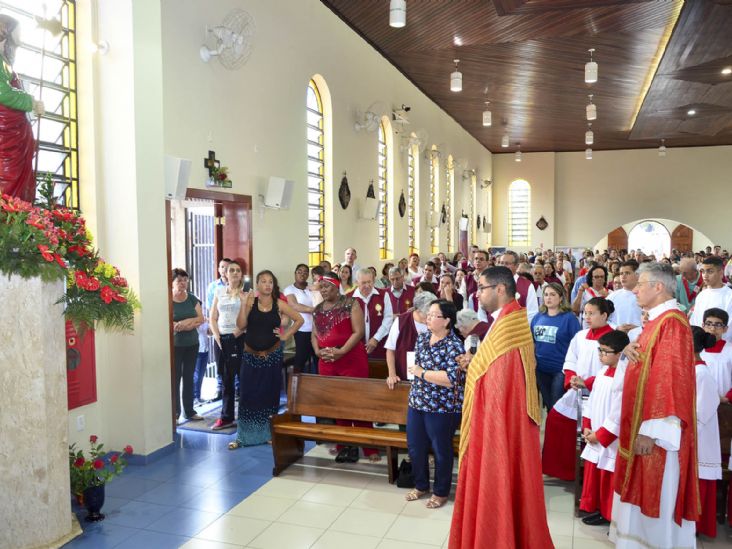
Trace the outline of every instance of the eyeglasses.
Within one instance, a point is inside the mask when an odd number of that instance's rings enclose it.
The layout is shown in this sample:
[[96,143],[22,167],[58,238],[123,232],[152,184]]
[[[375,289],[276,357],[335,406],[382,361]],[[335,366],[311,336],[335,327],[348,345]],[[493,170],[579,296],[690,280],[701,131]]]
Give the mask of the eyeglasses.
[[704,327],[715,328],[722,328],[727,326],[727,325],[721,322],[717,322],[705,321],[703,324]]
[[440,318],[444,319],[446,317],[433,313],[431,313],[431,312],[426,315],[427,318]]
[[619,354],[619,350],[618,352],[610,350],[602,349],[603,348],[598,348],[598,354],[601,356],[606,356],[610,355]]
[[480,292],[487,289],[492,288],[494,288],[498,285],[488,285],[482,286],[484,285],[478,285],[477,287],[477,291]]

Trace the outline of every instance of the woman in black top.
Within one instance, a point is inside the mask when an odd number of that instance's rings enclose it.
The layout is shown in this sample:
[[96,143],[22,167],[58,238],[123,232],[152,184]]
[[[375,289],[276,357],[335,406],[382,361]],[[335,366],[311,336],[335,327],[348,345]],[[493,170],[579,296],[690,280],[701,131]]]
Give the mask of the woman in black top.
[[[237,440],[228,444],[231,450],[239,447],[263,444],[271,440],[269,417],[278,413],[281,384],[282,350],[281,342],[285,341],[298,331],[304,320],[286,301],[278,299],[280,292],[276,278],[270,270],[258,272],[256,279],[257,297],[250,293],[247,300],[244,315],[245,321],[241,329],[245,329],[244,350],[240,373],[240,393],[237,426]],[[282,314],[293,322],[286,330],[282,330]]]

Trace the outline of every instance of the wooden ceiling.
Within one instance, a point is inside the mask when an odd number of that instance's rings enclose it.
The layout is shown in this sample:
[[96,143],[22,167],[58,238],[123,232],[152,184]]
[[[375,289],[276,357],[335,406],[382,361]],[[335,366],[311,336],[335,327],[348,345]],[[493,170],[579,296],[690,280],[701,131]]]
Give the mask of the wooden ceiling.
[[[585,108],[591,92],[599,115],[593,123],[596,150],[658,147],[662,138],[668,146],[732,145],[732,75],[722,75],[722,68],[732,67],[732,0],[450,0],[407,0],[407,26],[398,30],[389,26],[389,0],[320,0],[492,152],[523,151],[583,151],[586,127]],[[584,65],[589,59],[588,48],[594,48],[599,68],[599,81],[591,86],[584,83]],[[457,57],[463,77],[463,92],[450,92],[449,77]],[[482,126],[482,112],[489,99],[494,123],[489,129]],[[510,148],[500,147],[504,132],[510,135]]]

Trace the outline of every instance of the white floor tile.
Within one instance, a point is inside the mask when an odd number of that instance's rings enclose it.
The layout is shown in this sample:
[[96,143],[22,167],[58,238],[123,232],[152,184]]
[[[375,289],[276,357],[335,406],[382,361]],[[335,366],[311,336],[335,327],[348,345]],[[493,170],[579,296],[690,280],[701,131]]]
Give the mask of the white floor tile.
[[384,536],[396,519],[396,515],[389,513],[370,511],[361,509],[347,508],[338,518],[333,524],[330,529],[334,531],[338,531],[355,534],[375,536],[380,538]]
[[240,545],[236,545],[214,541],[195,538],[189,541],[179,549],[241,549],[245,546]]
[[[573,538],[570,536],[564,536],[552,535],[552,541],[554,545],[555,549],[573,549]],[[581,547],[577,549],[582,549]]]
[[362,489],[349,487],[329,485],[321,483],[313,487],[302,496],[301,499],[318,503],[339,506],[347,506],[351,504],[362,491]]
[[329,472],[319,481],[323,484],[325,484],[350,487],[362,489],[372,480],[372,476],[368,474],[346,471],[335,470]]
[[260,549],[309,549],[323,533],[324,531],[320,529],[276,522],[272,524],[251,542],[249,542],[249,547]]
[[317,483],[321,481],[324,477],[330,473],[329,470],[317,467],[293,465],[281,473],[278,478],[303,481]]
[[342,532],[338,532],[329,530],[324,533],[316,542],[311,549],[375,549],[381,541],[380,538]]
[[350,507],[360,509],[397,514],[401,513],[407,503],[404,498],[403,494],[386,492],[364,489],[351,504]]
[[296,502],[278,518],[278,522],[324,529],[330,527],[333,523],[344,511],[346,507],[328,505],[302,500]]
[[300,499],[302,496],[316,485],[315,483],[298,480],[287,479],[278,477],[271,480],[258,489],[255,493],[259,495],[274,497],[282,497],[290,499]]
[[270,521],[274,521],[298,500],[279,497],[272,497],[260,495],[256,493],[250,496],[229,511],[227,514],[232,515]]
[[400,515],[408,517],[433,520],[431,519],[451,521],[452,519],[454,501],[452,496],[445,505],[439,508],[435,509],[426,508],[426,504],[429,499],[429,494],[418,500],[407,502]]
[[401,541],[385,539],[377,546],[377,549],[433,549],[436,547],[440,547],[440,545],[433,545],[421,543],[416,543]]
[[385,536],[386,539],[422,544],[430,544],[440,546],[444,543],[449,533],[450,525],[450,521],[444,520],[418,518],[400,515],[396,520]]
[[261,520],[244,517],[239,517],[231,515],[224,515],[215,521],[196,536],[196,538],[215,541],[237,545],[246,545],[265,529],[269,526],[270,522]]
[[551,536],[565,536],[572,537],[574,529],[574,518],[573,514],[569,513],[549,512],[547,515],[547,521]]

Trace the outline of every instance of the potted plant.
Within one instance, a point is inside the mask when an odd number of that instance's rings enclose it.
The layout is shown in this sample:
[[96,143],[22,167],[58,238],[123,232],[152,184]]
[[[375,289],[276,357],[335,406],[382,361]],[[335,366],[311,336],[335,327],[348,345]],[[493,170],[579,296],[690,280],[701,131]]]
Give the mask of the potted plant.
[[121,453],[112,453],[108,455],[103,451],[103,444],[99,443],[97,435],[91,435],[89,456],[85,456],[83,450],[77,449],[74,443],[69,448],[69,456],[71,488],[79,503],[85,506],[88,512],[86,521],[99,521],[106,518],[100,511],[104,503],[106,483],[121,473],[128,464],[124,456],[132,454],[133,448],[128,444]]

